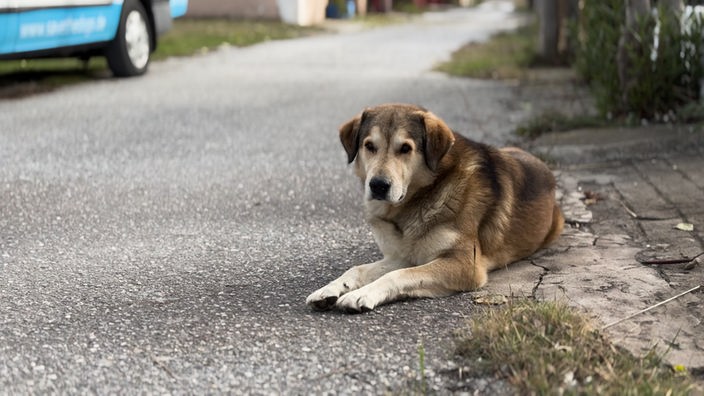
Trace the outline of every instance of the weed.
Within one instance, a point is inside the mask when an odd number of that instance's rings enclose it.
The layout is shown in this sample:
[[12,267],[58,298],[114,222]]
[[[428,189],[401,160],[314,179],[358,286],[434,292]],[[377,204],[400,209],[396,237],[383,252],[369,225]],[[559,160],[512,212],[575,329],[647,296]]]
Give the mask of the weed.
[[[704,54],[704,19],[693,12],[681,18],[662,8],[639,19],[634,27],[627,31],[628,40],[622,39],[624,2],[620,0],[607,0],[599,2],[586,2],[582,12],[576,55],[576,67],[582,76],[590,83],[599,111],[605,115],[609,113],[617,117],[660,120],[677,118],[676,113],[680,107],[699,100],[700,82],[704,76],[702,61]],[[619,40],[623,40],[623,56],[619,59]],[[624,76],[619,77],[619,60],[623,64]]]
[[618,65],[617,60],[618,42],[620,38],[623,15],[625,15],[624,4],[623,0],[606,0],[599,2],[588,2],[581,12],[579,24],[572,27],[578,31],[571,37],[578,37],[578,46],[576,50],[575,68],[590,85],[595,97],[597,106],[604,114],[618,107],[619,92]]
[[504,308],[488,310],[472,319],[467,333],[458,338],[456,352],[486,373],[497,373],[508,378],[519,390],[520,394],[608,394],[617,395],[660,394],[683,395],[696,388],[684,370],[674,370],[664,365],[660,356],[653,350],[640,359],[612,345],[590,322],[585,316],[561,303],[523,300],[513,302]]
[[425,371],[425,350],[422,341],[418,344],[419,367],[420,385],[420,390],[421,394],[426,394],[427,390],[427,387]]

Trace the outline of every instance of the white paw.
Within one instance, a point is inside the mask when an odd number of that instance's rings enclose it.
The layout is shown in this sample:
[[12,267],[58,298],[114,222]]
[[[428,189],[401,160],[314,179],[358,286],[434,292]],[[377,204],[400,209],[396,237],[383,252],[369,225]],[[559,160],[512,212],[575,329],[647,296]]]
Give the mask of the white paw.
[[334,307],[339,296],[343,293],[343,289],[332,284],[331,284],[319,289],[308,296],[306,300],[306,304],[317,310],[328,310]]
[[366,286],[346,294],[338,299],[335,305],[337,309],[351,313],[356,313],[370,311],[386,300],[386,293],[380,292],[378,288]]

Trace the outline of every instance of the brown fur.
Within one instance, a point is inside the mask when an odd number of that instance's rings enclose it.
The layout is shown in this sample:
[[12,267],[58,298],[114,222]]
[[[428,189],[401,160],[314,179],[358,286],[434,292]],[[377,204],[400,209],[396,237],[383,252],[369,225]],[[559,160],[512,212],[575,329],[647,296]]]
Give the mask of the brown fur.
[[[365,214],[384,257],[379,262],[353,267],[338,279],[308,296],[308,304],[318,309],[339,308],[348,311],[362,311],[404,297],[435,297],[478,288],[487,283],[487,273],[530,255],[558,237],[562,230],[564,220],[555,199],[555,180],[547,166],[535,157],[517,148],[497,149],[465,138],[451,131],[447,125],[432,113],[415,106],[391,104],[368,109],[340,127],[340,139],[365,188]],[[386,195],[373,187],[375,178],[390,185]]]

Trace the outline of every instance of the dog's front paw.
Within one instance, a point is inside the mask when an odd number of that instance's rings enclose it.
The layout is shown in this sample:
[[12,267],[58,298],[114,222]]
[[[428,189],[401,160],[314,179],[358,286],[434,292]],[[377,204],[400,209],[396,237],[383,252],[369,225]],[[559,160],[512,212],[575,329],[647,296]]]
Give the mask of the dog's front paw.
[[380,299],[376,298],[373,292],[369,293],[369,289],[365,287],[346,294],[339,298],[335,305],[337,309],[349,313],[357,313],[371,311],[378,305],[381,303]]
[[333,287],[328,285],[312,293],[308,296],[306,300],[306,304],[316,310],[323,311],[332,309],[337,301],[342,292]]

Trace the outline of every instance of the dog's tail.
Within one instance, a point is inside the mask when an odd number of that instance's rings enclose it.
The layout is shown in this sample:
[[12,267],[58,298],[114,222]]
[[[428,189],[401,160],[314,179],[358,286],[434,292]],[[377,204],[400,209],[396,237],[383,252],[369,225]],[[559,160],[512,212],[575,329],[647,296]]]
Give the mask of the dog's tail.
[[564,225],[564,218],[562,214],[561,210],[558,204],[556,203],[553,209],[552,224],[550,229],[543,242],[542,246],[544,247],[548,245],[556,239],[562,233]]

